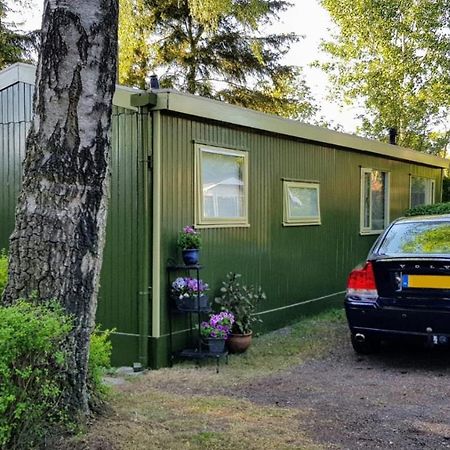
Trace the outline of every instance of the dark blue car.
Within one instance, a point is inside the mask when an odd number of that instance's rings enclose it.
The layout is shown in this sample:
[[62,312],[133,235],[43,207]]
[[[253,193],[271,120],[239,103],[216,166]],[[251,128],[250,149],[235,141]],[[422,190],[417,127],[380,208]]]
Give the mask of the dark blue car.
[[365,263],[351,272],[348,279],[345,306],[353,347],[357,353],[369,353],[378,349],[381,340],[402,337],[421,339],[430,344],[447,344],[450,340],[450,215],[422,216],[398,219],[391,224],[377,240],[371,250]]

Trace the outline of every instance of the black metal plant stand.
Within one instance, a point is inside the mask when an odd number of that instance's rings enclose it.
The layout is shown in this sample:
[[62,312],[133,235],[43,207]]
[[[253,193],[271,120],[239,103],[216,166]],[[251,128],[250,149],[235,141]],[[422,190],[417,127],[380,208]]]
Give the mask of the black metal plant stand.
[[[167,265],[168,285],[168,297],[170,302],[169,311],[169,341],[171,366],[175,358],[194,360],[201,361],[205,359],[216,359],[216,373],[219,373],[220,361],[221,358],[225,358],[226,363],[228,363],[228,351],[218,352],[220,353],[212,352],[202,346],[201,333],[200,325],[203,317],[206,317],[212,310],[210,304],[206,307],[202,307],[200,301],[201,293],[198,291],[197,308],[180,310],[176,306],[174,300],[171,295],[171,285],[173,281],[173,275],[177,272],[185,273],[190,277],[193,272],[199,284],[200,272],[204,267],[200,265],[191,265],[177,264],[174,260],[169,260]],[[180,351],[174,352],[173,347],[173,323],[175,316],[187,315],[189,327],[189,347],[185,348]],[[194,326],[194,319],[195,317],[196,326]]]

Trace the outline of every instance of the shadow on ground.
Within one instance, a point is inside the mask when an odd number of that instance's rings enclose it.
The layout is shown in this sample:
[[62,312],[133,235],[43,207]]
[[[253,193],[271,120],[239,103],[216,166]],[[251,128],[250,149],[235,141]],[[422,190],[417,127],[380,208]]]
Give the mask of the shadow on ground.
[[111,414],[94,422],[88,433],[70,447],[74,450],[132,450],[165,449],[231,450],[340,449],[450,449],[450,350],[442,348],[429,349],[404,343],[384,345],[379,355],[357,356],[350,345],[348,331],[342,310],[309,319],[257,339],[247,355],[231,356],[229,365],[221,367],[220,373],[216,375],[214,365],[197,368],[191,364],[179,364],[173,368],[150,372],[136,378],[119,376],[120,380],[115,379]]
[[362,448],[371,449],[439,449],[450,448],[450,352],[448,348],[429,349],[417,344],[397,343],[384,344],[380,353],[368,356],[355,355],[348,341],[344,338],[324,358],[310,360],[284,373],[242,387],[235,394],[255,402],[310,411],[309,420],[304,420],[302,425],[307,429],[309,435],[326,447],[333,448],[356,449]]

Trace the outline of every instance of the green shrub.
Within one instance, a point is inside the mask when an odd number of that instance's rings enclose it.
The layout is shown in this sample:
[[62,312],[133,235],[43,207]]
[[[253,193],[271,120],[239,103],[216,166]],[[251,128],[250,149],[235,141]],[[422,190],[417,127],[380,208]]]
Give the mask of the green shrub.
[[423,205],[408,209],[405,214],[407,216],[427,215],[450,214],[450,201],[445,203],[439,203],[427,205]]
[[30,301],[19,300],[15,305],[0,307],[0,448],[33,448],[47,434],[49,427],[63,422],[65,415],[58,404],[64,388],[62,375],[66,358],[62,345],[71,329],[72,325],[70,318],[64,314],[60,305],[56,302],[49,302],[45,304],[34,304]]
[[8,273],[8,262],[7,255],[5,251],[6,250],[0,250],[0,298],[2,295],[3,291],[6,286]]
[[227,279],[222,282],[222,286],[220,290],[221,296],[215,298],[215,302],[220,305],[221,309],[231,312],[233,314],[235,321],[232,328],[232,333],[243,334],[252,332],[252,324],[256,322],[262,322],[262,320],[253,313],[260,302],[266,299],[266,295],[260,286],[249,286],[241,285],[239,281],[242,275],[233,272],[227,273]]
[[177,242],[178,247],[184,250],[187,249],[200,249],[202,241],[201,236],[199,231],[194,229],[194,226],[185,226],[181,232],[179,232]]
[[103,382],[102,377],[106,371],[111,367],[111,359],[112,345],[110,339],[111,330],[101,330],[98,325],[91,336],[90,345],[89,363],[88,382],[88,387],[90,395],[90,406],[95,409],[96,409],[103,400],[108,391],[107,387]]

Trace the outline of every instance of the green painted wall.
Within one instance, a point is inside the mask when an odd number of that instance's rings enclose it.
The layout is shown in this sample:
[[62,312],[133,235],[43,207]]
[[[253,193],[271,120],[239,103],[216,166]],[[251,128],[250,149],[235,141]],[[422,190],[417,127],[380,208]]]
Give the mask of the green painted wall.
[[[131,364],[140,360],[139,349],[140,315],[141,290],[139,286],[142,270],[150,271],[150,266],[142,267],[143,254],[151,249],[142,249],[142,224],[137,218],[142,208],[141,198],[143,186],[140,171],[143,163],[147,171],[147,162],[142,162],[139,156],[141,150],[150,153],[150,141],[151,119],[148,113],[139,114],[131,110],[115,107],[113,113],[111,167],[111,190],[106,241],[97,314],[97,321],[105,328],[114,328],[113,341],[113,363],[117,365]],[[0,248],[7,248],[9,236],[14,228],[14,213],[21,180],[22,162],[25,152],[25,142],[31,119],[33,86],[23,83],[17,83],[0,92]]]
[[[229,271],[240,272],[247,283],[261,284],[268,297],[261,309],[265,329],[278,327],[309,311],[341,302],[348,272],[365,257],[376,236],[360,236],[359,231],[360,209],[360,167],[383,169],[390,172],[391,220],[401,215],[409,207],[409,175],[413,174],[436,179],[436,187],[441,185],[441,170],[407,163],[293,139],[191,118],[165,114],[162,120],[162,210],[161,261],[177,255],[175,243],[177,232],[185,225],[194,223],[194,141],[217,146],[243,149],[249,152],[249,228],[214,228],[202,230],[203,244],[201,263],[205,266],[201,277],[213,287],[210,296],[217,294],[222,280]],[[283,209],[282,178],[320,181],[321,226],[282,227]],[[166,291],[162,291],[161,334],[163,338],[167,335],[168,300]],[[178,331],[188,328],[187,320],[179,319],[175,324]],[[161,270],[162,286],[167,286],[166,272]],[[183,345],[179,337],[178,344]]]
[[9,237],[13,229],[16,203],[19,192],[22,168],[21,163],[25,153],[25,144],[31,118],[33,86],[23,83],[17,83],[6,89],[0,91],[0,209],[0,249],[8,247]]
[[[140,224],[137,219],[140,211],[139,183],[140,151],[143,145],[148,149],[149,145],[148,131],[151,121],[147,114],[144,119],[139,114],[127,109],[114,107],[112,122],[111,185],[106,240],[97,315],[97,322],[105,328],[114,328],[113,342],[114,346],[113,361],[115,365],[129,365],[139,361],[139,305],[140,299],[139,272],[142,268],[140,263],[142,242]],[[144,120],[146,132],[144,139],[140,132],[142,119]]]
[[[205,268],[201,276],[212,286],[211,297],[216,294],[227,272],[234,271],[243,273],[245,281],[262,285],[269,298],[259,311],[264,321],[262,329],[277,328],[301,315],[341,303],[347,272],[365,256],[376,236],[359,236],[359,213],[360,167],[371,167],[389,171],[391,175],[391,219],[401,215],[409,204],[409,174],[436,178],[436,198],[440,200],[441,170],[424,166],[306,142],[296,138],[290,138],[162,111],[158,140],[161,144],[157,170],[161,176],[161,198],[154,201],[161,209],[159,228],[161,253],[156,253],[155,260],[162,267],[156,276],[161,278],[160,316],[161,334],[152,329],[150,296],[152,245],[152,171],[148,169],[152,152],[152,112],[114,107],[111,164],[112,180],[106,243],[101,281],[97,320],[105,328],[116,328],[113,337],[113,363],[119,365],[145,361],[149,357],[150,366],[157,367],[168,363],[168,282],[165,266],[168,259],[178,255],[174,239],[183,225],[194,223],[194,142],[246,150],[249,154],[249,228],[216,228],[203,230],[202,262]],[[0,247],[6,247],[8,237],[12,230],[26,136],[31,118],[32,86],[18,83],[0,92]],[[320,181],[322,226],[282,227],[282,178]],[[187,324],[186,318],[178,318],[175,324],[176,336],[174,340],[177,347],[185,345]]]

